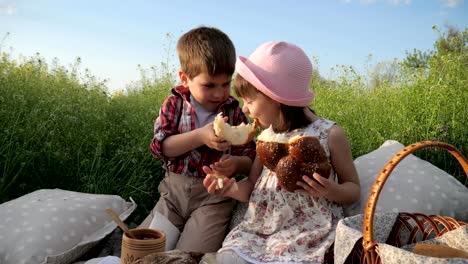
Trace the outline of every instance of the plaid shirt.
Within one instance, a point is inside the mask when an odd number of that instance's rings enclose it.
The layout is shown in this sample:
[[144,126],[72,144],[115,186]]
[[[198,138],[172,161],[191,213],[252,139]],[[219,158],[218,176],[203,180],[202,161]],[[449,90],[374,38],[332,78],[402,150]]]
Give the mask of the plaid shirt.
[[[162,150],[162,143],[167,137],[191,131],[195,129],[195,111],[190,102],[190,93],[189,89],[179,85],[171,90],[172,94],[166,98],[161,107],[159,112],[159,116],[156,120],[154,126],[154,136],[150,144],[150,148],[152,153],[155,157],[163,160],[166,169],[172,172],[179,174],[196,177],[205,177],[206,175],[201,168],[204,166],[208,166],[219,160],[224,152],[212,149],[205,145],[199,147],[174,158],[169,158],[164,156]],[[226,101],[222,103],[217,112],[223,112],[223,116],[228,116],[231,125],[238,125],[242,123],[248,123],[248,120],[239,106],[239,102],[234,98],[231,95]],[[255,143],[253,140],[247,144],[242,146],[232,146],[230,154],[236,156],[247,156],[253,160],[256,154],[255,149]]]

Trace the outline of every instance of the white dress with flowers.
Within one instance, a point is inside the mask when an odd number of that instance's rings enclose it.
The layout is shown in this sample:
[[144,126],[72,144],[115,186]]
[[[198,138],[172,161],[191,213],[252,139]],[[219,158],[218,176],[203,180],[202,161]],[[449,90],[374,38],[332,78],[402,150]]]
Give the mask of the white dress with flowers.
[[[340,206],[323,198],[316,198],[306,194],[289,192],[278,186],[275,173],[264,167],[251,195],[247,211],[241,223],[228,234],[219,253],[228,250],[234,250],[241,258],[253,263],[275,263],[279,262],[294,263],[321,263],[327,250],[334,241],[337,222],[343,217],[343,212]],[[288,138],[299,134],[303,135],[318,136],[329,158],[328,138],[329,130],[335,123],[325,119],[319,119],[304,129],[288,132]],[[332,176],[336,179],[335,173],[331,172]]]

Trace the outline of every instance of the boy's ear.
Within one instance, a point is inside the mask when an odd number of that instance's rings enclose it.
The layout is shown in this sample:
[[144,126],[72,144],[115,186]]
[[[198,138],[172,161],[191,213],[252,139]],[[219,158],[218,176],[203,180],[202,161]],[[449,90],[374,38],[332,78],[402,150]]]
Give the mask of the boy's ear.
[[178,72],[179,77],[181,82],[184,87],[188,87],[188,79],[189,79],[187,75],[180,69]]

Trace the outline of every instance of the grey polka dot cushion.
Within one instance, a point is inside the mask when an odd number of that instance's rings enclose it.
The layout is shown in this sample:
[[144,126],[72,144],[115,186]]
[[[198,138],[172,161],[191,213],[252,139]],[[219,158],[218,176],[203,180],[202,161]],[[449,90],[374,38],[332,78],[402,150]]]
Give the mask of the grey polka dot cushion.
[[[456,179],[452,176],[428,162],[410,154],[401,161],[394,169],[388,178],[379,197],[376,208],[376,212],[405,212],[414,213],[433,214],[453,217],[464,222],[468,221],[468,189]],[[376,178],[383,166],[399,151],[405,147],[397,141],[387,140],[384,144],[377,149],[367,154],[357,158],[354,162],[358,172],[361,184],[361,201],[345,208],[345,214],[350,215],[363,214],[369,193]]]
[[116,225],[106,213],[105,208],[112,208],[122,219],[126,219],[137,206],[133,201],[127,202],[117,195],[100,195],[74,192],[57,189],[42,189],[0,205],[0,263],[4,264],[65,263],[71,263],[80,257],[107,235],[115,229]]

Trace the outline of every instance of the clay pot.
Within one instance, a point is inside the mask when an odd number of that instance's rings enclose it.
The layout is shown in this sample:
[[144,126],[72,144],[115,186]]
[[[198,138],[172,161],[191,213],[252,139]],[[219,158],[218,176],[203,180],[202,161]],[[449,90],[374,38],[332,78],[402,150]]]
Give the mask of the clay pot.
[[130,238],[124,233],[122,238],[121,257],[121,264],[129,264],[134,263],[145,256],[153,253],[164,252],[165,248],[166,238],[165,233],[158,230],[150,229],[134,229],[129,231],[136,237],[136,239]]

